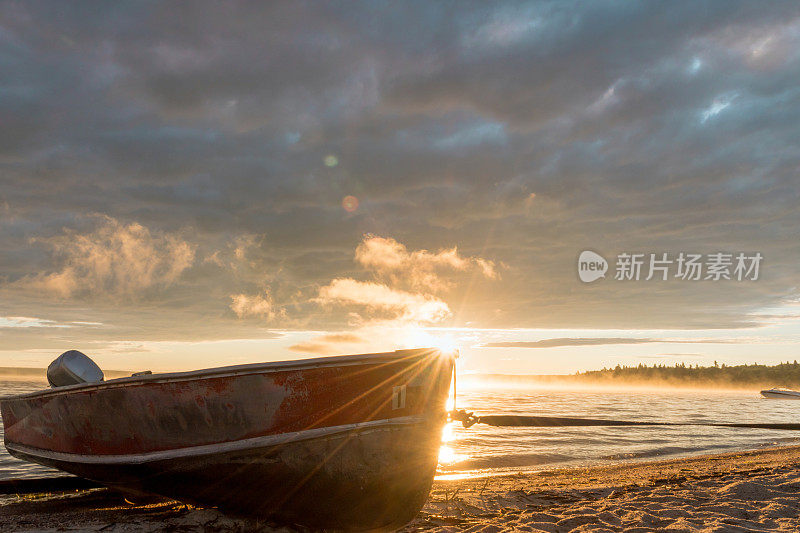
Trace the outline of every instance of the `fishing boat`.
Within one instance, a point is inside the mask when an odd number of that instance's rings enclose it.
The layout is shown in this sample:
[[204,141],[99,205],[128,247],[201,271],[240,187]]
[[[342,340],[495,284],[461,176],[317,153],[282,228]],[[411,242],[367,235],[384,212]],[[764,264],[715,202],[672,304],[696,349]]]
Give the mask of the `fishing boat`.
[[399,527],[412,519],[425,502],[435,473],[454,357],[432,348],[243,365],[176,373],[138,375],[105,381],[56,387],[38,392],[0,398],[6,447],[13,456],[66,471],[131,494],[157,495],[200,506],[214,506],[227,513],[268,517],[275,521],[317,528],[386,529]]
[[775,388],[767,390],[763,390],[759,393],[766,398],[775,399],[789,399],[800,400],[800,392],[792,390],[785,388]]

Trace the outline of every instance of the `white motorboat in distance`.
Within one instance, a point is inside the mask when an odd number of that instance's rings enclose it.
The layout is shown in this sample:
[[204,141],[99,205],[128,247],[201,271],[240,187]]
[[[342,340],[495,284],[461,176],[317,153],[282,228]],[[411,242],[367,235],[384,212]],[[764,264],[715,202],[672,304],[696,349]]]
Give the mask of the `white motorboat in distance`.
[[763,390],[760,392],[763,397],[773,399],[787,399],[800,400],[800,392],[792,390],[785,388],[775,388],[767,390]]

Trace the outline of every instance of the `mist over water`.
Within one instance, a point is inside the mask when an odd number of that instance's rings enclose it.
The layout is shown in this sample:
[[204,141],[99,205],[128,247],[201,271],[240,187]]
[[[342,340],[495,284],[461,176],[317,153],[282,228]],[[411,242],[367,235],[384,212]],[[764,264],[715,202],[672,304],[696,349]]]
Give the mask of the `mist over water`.
[[[445,429],[438,477],[468,476],[563,467],[674,457],[694,454],[742,450],[777,445],[800,444],[800,433],[788,431],[688,426],[668,427],[575,427],[555,428],[495,427],[478,424],[466,430],[459,424],[450,424]],[[458,388],[458,406],[479,414],[518,414],[697,423],[728,422],[797,422],[800,418],[800,401],[769,400],[761,398],[755,389],[750,391],[601,389],[592,388],[574,389],[492,386],[477,388]],[[14,459],[3,447],[0,451],[0,479],[48,476],[60,474],[56,470]],[[0,396],[42,390],[47,385],[40,381],[14,380],[0,382]]]

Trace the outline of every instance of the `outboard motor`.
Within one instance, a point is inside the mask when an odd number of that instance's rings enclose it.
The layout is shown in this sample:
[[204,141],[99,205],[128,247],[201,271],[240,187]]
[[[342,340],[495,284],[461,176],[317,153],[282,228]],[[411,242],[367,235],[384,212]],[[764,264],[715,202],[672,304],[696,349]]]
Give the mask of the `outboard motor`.
[[47,369],[47,378],[51,387],[57,387],[87,383],[100,382],[104,380],[104,375],[102,371],[94,361],[80,351],[74,350],[70,350],[63,353],[50,364]]

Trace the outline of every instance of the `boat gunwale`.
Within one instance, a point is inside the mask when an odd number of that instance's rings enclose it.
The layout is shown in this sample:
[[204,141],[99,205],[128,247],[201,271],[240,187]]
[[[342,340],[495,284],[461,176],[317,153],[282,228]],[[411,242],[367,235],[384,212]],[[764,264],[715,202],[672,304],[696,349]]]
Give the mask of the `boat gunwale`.
[[264,373],[276,371],[286,371],[335,366],[349,366],[382,362],[394,362],[426,357],[441,352],[438,348],[429,348],[404,349],[386,352],[331,356],[307,359],[253,363],[178,372],[148,374],[118,378],[100,382],[86,383],[46,389],[21,394],[0,396],[0,402],[58,395],[97,390],[120,388],[138,384],[177,382]]

